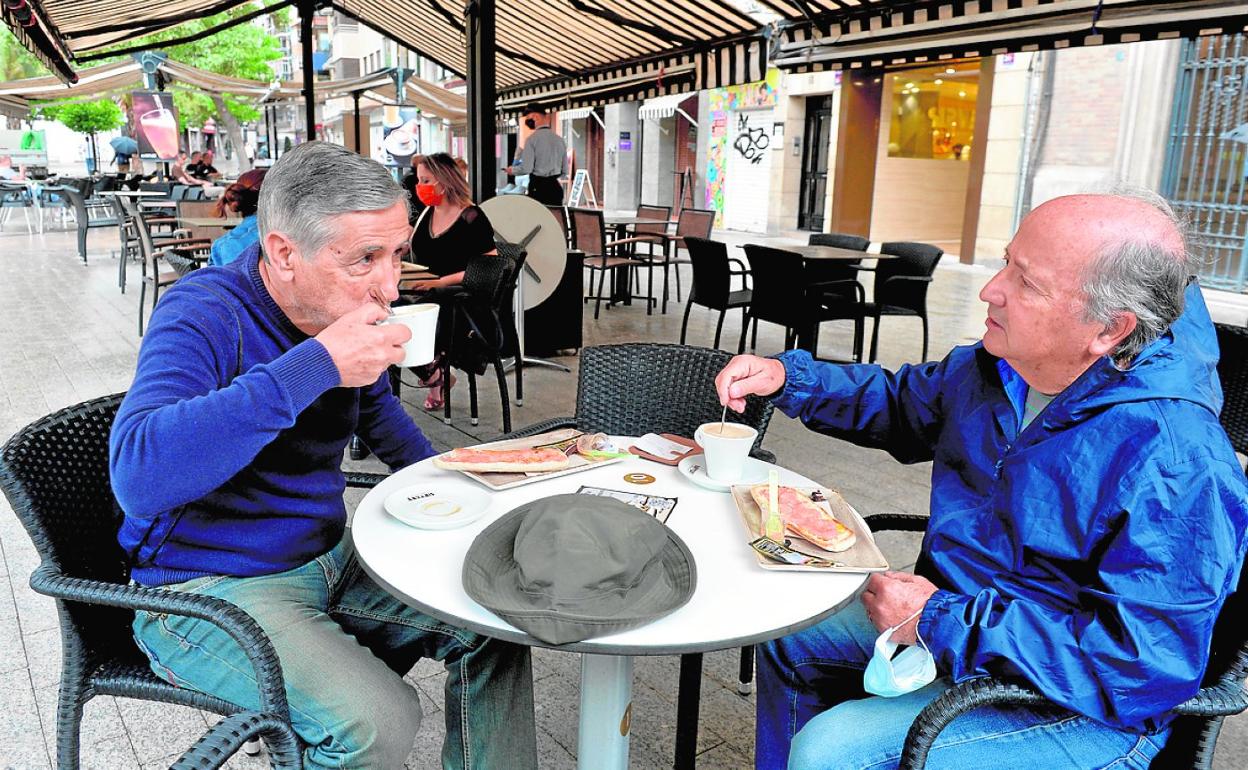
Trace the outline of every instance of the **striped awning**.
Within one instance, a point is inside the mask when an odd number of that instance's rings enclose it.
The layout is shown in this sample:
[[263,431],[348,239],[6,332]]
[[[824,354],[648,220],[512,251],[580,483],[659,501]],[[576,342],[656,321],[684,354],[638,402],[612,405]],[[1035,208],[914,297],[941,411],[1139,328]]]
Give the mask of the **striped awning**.
[[[767,50],[763,25],[728,0],[496,0],[496,86],[500,111],[514,113],[531,101],[557,108],[588,106],[610,100],[647,97],[754,81],[765,77]],[[203,18],[241,4],[243,0],[67,0],[21,0],[39,23],[33,29],[46,34],[46,46],[23,41],[48,63],[63,59],[53,70],[64,78],[65,63],[76,65],[102,50],[194,18]],[[460,75],[466,72],[464,4],[458,0],[333,0],[321,6],[351,17]],[[293,4],[293,0],[267,0],[264,11]],[[4,2],[4,19],[12,27],[18,25]]]
[[771,63],[785,70],[801,72],[881,67],[1021,52],[1243,31],[1248,24],[1248,4],[1240,0],[1001,0],[901,2],[897,0],[758,0],[784,18]]
[[639,119],[660,119],[669,118],[676,114],[680,114],[696,126],[697,121],[681,108],[681,105],[694,94],[674,94],[657,97],[646,101],[639,110]]
[[[78,82],[67,88],[58,78],[50,76],[0,83],[0,97],[25,103],[32,101],[83,99],[122,93],[143,87],[143,72],[138,60],[128,59],[81,70]],[[292,82],[269,83],[220,75],[167,59],[159,61],[157,67],[165,76],[170,88],[191,87],[209,93],[249,97],[259,101],[302,100],[302,87]],[[413,76],[406,78],[404,103],[459,126],[466,122],[466,100],[463,96]],[[356,90],[379,104],[397,104],[394,79],[384,73],[350,80],[317,82],[314,87],[318,101],[349,95]]]

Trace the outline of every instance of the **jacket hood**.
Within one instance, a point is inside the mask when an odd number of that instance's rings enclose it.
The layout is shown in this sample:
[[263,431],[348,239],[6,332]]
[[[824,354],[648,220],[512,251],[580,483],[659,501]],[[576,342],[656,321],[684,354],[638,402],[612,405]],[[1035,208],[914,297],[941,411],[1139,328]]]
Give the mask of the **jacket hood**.
[[[1216,367],[1219,356],[1216,334],[1198,283],[1193,280],[1186,289],[1183,312],[1165,333],[1145,347],[1130,366],[1120,370],[1108,356],[1095,363],[1054,401],[1048,421],[1062,422],[1077,421],[1117,404],[1158,399],[1174,399],[1192,402],[1210,411],[1216,419],[1222,408],[1223,395]],[[1003,377],[1019,377],[1002,360]]]

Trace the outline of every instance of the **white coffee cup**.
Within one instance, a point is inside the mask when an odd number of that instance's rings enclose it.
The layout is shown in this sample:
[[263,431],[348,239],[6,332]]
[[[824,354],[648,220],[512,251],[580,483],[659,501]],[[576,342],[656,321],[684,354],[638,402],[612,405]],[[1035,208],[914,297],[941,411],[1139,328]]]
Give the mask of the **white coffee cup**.
[[385,324],[401,324],[411,329],[412,337],[404,344],[405,358],[398,364],[403,367],[423,366],[434,359],[436,331],[440,305],[432,303],[421,304],[393,307],[393,314],[381,322]]
[[704,450],[708,478],[723,482],[733,482],[739,480],[743,474],[745,462],[757,436],[757,431],[752,427],[738,423],[717,421],[701,425],[695,432],[694,439]]

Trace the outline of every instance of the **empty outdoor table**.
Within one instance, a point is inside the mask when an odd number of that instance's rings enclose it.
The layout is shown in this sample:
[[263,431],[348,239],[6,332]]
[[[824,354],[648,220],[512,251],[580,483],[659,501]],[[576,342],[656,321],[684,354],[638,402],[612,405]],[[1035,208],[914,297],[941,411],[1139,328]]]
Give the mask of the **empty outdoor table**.
[[[429,459],[394,473],[367,494],[358,507],[351,526],[359,563],[379,584],[412,607],[448,623],[496,638],[531,646],[549,647],[486,610],[464,592],[461,575],[464,556],[477,534],[508,511],[526,502],[588,486],[679,499],[667,522],[692,551],[697,567],[697,588],[689,602],[673,613],[643,627],[552,649],[582,653],[578,764],[583,770],[621,770],[627,766],[634,656],[697,653],[733,648],[773,639],[806,628],[828,617],[855,599],[865,581],[865,574],[768,571],[760,569],[731,495],[694,486],[674,468],[635,457],[616,463],[491,494],[491,506],[480,519],[460,529],[432,531],[411,528],[388,515],[382,506],[386,496],[412,485],[479,485],[456,472],[437,469]],[[806,477],[780,469],[781,484],[818,486]],[[641,487],[624,481],[626,474],[645,473],[656,480]]]
[[[779,245],[771,247],[800,255],[806,260],[836,260],[847,261],[869,259],[881,260],[896,259],[894,255],[867,252],[831,246],[811,245]],[[739,244],[739,248],[744,248],[744,244]]]

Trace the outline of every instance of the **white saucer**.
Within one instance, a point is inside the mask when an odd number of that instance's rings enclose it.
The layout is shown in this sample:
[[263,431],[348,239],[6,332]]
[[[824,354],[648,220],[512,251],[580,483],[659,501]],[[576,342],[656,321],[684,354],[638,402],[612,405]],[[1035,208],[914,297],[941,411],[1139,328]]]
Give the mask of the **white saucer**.
[[772,466],[766,462],[750,457],[746,457],[741,477],[735,481],[727,482],[712,479],[707,475],[705,457],[702,453],[683,458],[677,466],[678,471],[687,479],[697,485],[710,490],[728,492],[733,485],[760,483],[767,480]]
[[450,485],[444,482],[425,482],[405,487],[387,496],[383,504],[385,510],[392,516],[407,525],[421,529],[442,530],[462,527],[480,518],[488,509],[491,503],[491,495],[486,491],[460,484]]

